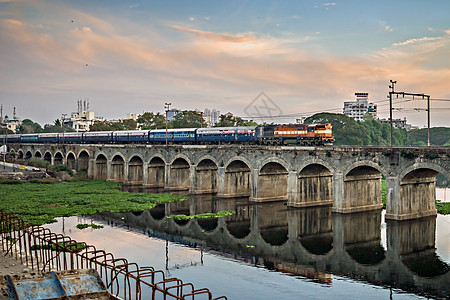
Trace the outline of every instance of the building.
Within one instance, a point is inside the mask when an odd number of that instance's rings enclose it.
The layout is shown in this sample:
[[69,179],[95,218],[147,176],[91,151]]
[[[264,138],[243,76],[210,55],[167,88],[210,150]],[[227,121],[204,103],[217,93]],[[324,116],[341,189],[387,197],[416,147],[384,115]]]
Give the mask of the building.
[[1,106],[0,121],[1,126],[0,127],[1,128],[4,130],[9,130],[15,133],[17,133],[20,127],[21,123],[20,119],[16,117],[16,108],[14,107],[13,113],[13,117],[11,120],[6,114],[4,118],[3,117],[3,106]]
[[[405,129],[408,131],[412,129],[412,125],[411,124],[407,124],[407,122],[406,118],[402,119],[393,119],[392,121],[392,125],[394,128],[401,129]],[[383,124],[390,124],[390,120],[388,119],[378,119],[379,122]]]
[[166,114],[167,118],[168,121],[172,121],[175,117],[177,114],[181,112],[181,110],[177,109],[171,109],[169,110],[168,110]]
[[206,124],[207,124],[208,127],[212,127],[213,126],[220,121],[220,111],[219,111],[215,109],[210,109],[206,108],[204,112],[202,114]]
[[77,132],[84,132],[89,131],[91,125],[93,125],[95,121],[103,121],[103,118],[95,118],[95,114],[93,111],[89,111],[89,104],[88,100],[77,100],[78,108],[78,112],[71,112],[70,118],[63,120],[64,124],[71,127]]
[[355,93],[356,101],[350,101],[344,102],[343,114],[348,116],[358,121],[364,121],[364,115],[367,113],[371,114],[375,119],[377,115],[377,105],[369,102],[368,97],[368,93]]

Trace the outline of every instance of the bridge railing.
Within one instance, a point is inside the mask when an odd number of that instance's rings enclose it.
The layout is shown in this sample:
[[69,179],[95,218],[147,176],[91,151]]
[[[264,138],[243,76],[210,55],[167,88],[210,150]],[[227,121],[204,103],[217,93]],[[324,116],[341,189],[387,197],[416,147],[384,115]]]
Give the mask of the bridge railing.
[[95,246],[73,240],[69,236],[53,233],[49,229],[26,222],[10,213],[0,210],[1,238],[1,247],[4,253],[15,258],[34,272],[39,272],[69,270],[88,268],[97,270],[105,285],[112,296],[124,299],[228,299],[224,296],[213,298],[211,291],[206,288],[196,289],[192,283],[187,283],[178,278],[172,277],[167,277],[165,271],[155,269],[150,266],[141,267],[125,258],[115,258],[113,254],[96,248]]

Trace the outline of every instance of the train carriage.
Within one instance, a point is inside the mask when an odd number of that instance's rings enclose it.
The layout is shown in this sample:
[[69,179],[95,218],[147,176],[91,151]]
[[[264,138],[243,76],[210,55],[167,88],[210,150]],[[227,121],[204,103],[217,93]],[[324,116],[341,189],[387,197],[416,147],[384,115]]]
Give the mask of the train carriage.
[[[40,142],[39,139],[39,135],[37,134],[23,134],[21,135],[20,136],[20,142],[25,143],[35,143]],[[9,139],[8,137],[8,141],[9,143]]]
[[42,134],[38,134],[38,138],[39,142],[44,143],[58,143],[59,141],[59,133],[40,133]]
[[1,143],[17,143],[21,142],[21,135],[17,134],[11,134],[7,135],[1,135],[0,138]]
[[132,130],[128,131],[117,131],[113,132],[113,139],[114,143],[148,143],[149,141],[149,130]]
[[[179,143],[183,142],[190,143],[196,143],[196,128],[184,128],[182,129],[167,129],[167,142],[172,143]],[[151,130],[149,134],[149,141],[155,143],[166,143],[166,129],[157,129],[155,130]]]
[[231,127],[201,128],[197,129],[197,143],[225,143],[248,142],[257,141],[256,134],[256,126],[251,127]]
[[63,143],[71,144],[82,143],[83,140],[82,139],[83,133],[81,132],[68,132],[64,133],[61,133],[59,137],[60,138],[60,142]]
[[92,132],[85,132],[83,135],[83,143],[113,143],[113,131],[96,131]]

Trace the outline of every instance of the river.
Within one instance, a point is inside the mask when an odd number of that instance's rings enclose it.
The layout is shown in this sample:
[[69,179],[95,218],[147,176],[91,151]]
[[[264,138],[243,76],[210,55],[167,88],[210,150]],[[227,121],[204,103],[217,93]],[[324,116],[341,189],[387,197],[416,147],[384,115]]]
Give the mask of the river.
[[[291,209],[280,203],[254,204],[243,198],[235,199],[216,199],[210,196],[190,196],[188,201],[158,206],[148,211],[132,213],[103,213],[95,216],[60,218],[56,223],[45,225],[54,232],[65,234],[78,241],[83,241],[143,266],[151,266],[165,271],[166,275],[177,277],[194,284],[196,288],[207,287],[212,291],[214,296],[225,295],[230,299],[362,299],[407,299],[444,298],[450,296],[450,216],[439,215],[435,217],[400,222],[384,220],[384,211],[350,214],[333,214],[330,207],[302,209]],[[185,221],[176,221],[166,217],[170,214],[195,214],[233,209],[234,215],[222,218]],[[104,225],[103,229],[76,229],[78,223],[92,223]]]

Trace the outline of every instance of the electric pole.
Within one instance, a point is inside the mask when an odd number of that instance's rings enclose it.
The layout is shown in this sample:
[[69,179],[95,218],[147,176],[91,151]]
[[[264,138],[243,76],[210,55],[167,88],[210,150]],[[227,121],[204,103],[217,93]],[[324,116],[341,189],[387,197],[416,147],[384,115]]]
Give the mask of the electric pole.
[[398,96],[398,95],[402,95],[403,97],[408,96],[417,97],[422,97],[422,99],[427,98],[427,124],[428,129],[427,146],[430,146],[430,95],[426,95],[422,93],[421,94],[415,93],[399,92],[395,92],[394,87],[394,85],[398,82],[390,80],[391,85],[388,87],[392,89],[393,90],[389,92],[389,96],[388,96],[390,103],[390,142],[391,152],[392,150],[392,130],[393,126],[392,113],[393,108],[392,105],[392,98],[394,94]]
[[166,121],[166,149],[168,149],[168,112],[170,108],[171,103],[165,103],[164,109],[165,107]]
[[392,112],[392,96],[395,92],[395,84],[398,82],[396,81],[390,80],[391,85],[388,87],[392,89],[393,90],[389,92],[390,110],[390,149],[392,153],[393,135],[393,129]]

